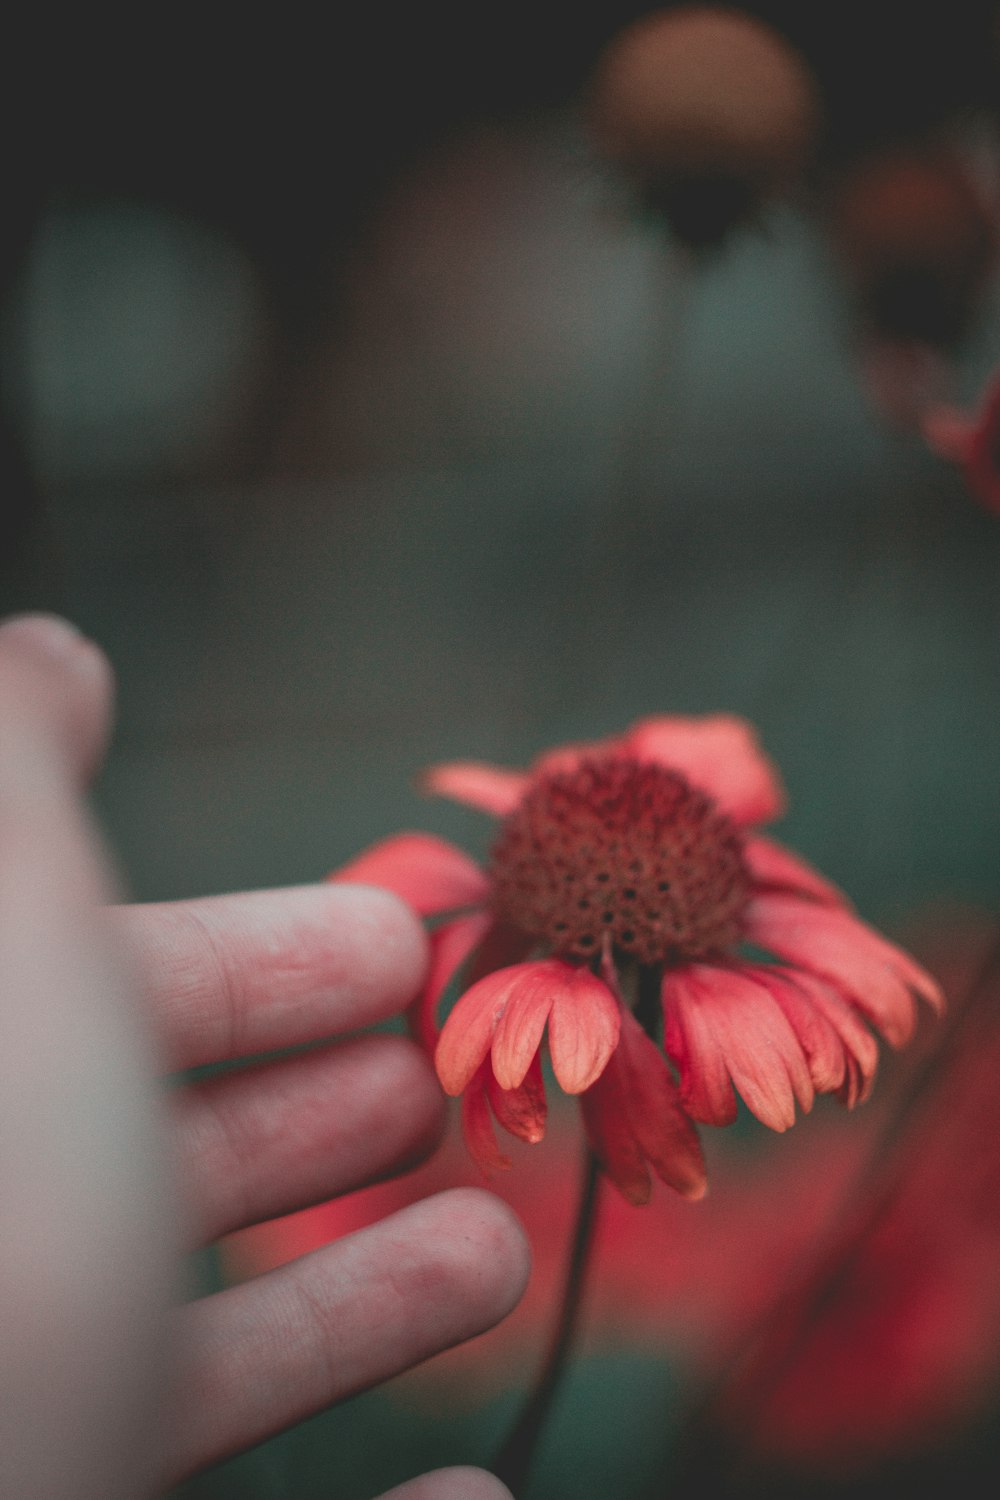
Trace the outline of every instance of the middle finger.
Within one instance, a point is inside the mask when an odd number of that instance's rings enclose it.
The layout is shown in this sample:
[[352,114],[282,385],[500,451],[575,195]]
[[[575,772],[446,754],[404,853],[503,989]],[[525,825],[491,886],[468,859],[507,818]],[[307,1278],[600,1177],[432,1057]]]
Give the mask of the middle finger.
[[412,1166],[432,1150],[443,1130],[444,1098],[429,1063],[412,1041],[397,1035],[369,1035],[316,1051],[222,1075],[179,1090],[171,1100],[181,1181],[187,1189],[195,1243],[208,1243],[230,1231],[302,1208]]

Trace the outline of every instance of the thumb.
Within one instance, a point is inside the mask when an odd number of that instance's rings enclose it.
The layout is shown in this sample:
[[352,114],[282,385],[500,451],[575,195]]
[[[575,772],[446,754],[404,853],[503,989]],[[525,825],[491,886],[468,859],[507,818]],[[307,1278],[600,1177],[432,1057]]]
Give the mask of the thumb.
[[25,791],[37,778],[37,772],[50,770],[78,785],[87,783],[101,766],[110,734],[113,697],[113,679],[110,667],[101,650],[82,636],[74,626],[54,615],[33,614],[14,617],[0,625],[0,763],[5,784],[19,788],[26,772]]

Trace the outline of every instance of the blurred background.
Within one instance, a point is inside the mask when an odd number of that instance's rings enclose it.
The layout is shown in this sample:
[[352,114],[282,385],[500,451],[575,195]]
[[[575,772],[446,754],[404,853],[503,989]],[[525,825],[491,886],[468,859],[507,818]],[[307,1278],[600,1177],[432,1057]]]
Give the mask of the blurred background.
[[[922,438],[922,414],[940,400],[973,410],[1000,359],[1000,27],[987,0],[753,5],[706,51],[659,24],[693,12],[638,4],[511,0],[502,8],[385,3],[316,9],[39,7],[20,22],[10,61],[3,244],[0,607],[59,609],[106,647],[120,675],[119,727],[96,801],[135,896],[151,900],[319,878],[373,839],[409,826],[435,830],[481,852],[489,831],[475,814],[418,799],[412,778],[427,761],[472,756],[519,765],[553,741],[610,733],[643,713],[733,710],[755,720],[791,791],[782,837],[849,890],[864,916],[912,942],[944,909],[991,913],[999,903],[1000,519]],[[461,1408],[443,1383],[368,1396],[186,1486],[186,1500],[366,1497],[433,1463],[485,1460],[505,1428],[524,1360]],[[537,1497],[665,1495],[684,1388],[684,1341],[674,1323],[642,1344],[608,1314],[561,1407]],[[758,1256],[770,1263],[791,1145],[744,1125],[715,1149],[734,1194],[760,1185]],[[994,1369],[983,1350],[970,1396],[933,1451],[996,1478]],[[643,117],[645,47],[663,62],[667,103]],[[672,1203],[649,1220],[653,1247],[691,1238]],[[803,1480],[867,1494],[884,1453],[847,1475]],[[794,1152],[840,1126],[820,1110]],[[752,1232],[725,1222],[735,1257]]]

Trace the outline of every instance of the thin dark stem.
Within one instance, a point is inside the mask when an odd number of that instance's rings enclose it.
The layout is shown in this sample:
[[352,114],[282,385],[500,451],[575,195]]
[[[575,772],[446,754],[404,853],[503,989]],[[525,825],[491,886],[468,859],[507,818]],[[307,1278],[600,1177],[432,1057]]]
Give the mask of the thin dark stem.
[[527,1480],[538,1442],[566,1367],[576,1331],[596,1221],[600,1182],[598,1163],[588,1147],[585,1153],[577,1220],[569,1255],[559,1313],[553,1329],[549,1349],[534,1386],[494,1464],[494,1472],[518,1498]]

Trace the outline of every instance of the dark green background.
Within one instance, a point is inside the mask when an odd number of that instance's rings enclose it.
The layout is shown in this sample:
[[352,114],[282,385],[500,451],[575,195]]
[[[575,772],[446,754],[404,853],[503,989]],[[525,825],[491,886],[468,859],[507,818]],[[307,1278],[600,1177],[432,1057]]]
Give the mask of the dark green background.
[[[865,915],[894,930],[940,896],[994,908],[1000,895],[1000,646],[997,584],[1000,526],[912,436],[887,431],[866,402],[849,302],[808,202],[776,210],[695,269],[590,160],[573,111],[560,107],[576,80],[539,66],[538,77],[510,78],[486,120],[464,93],[439,120],[419,91],[388,93],[350,180],[345,142],[322,120],[285,149],[295,188],[338,233],[314,238],[274,189],[274,163],[262,177],[257,217],[286,254],[265,254],[239,214],[204,212],[197,194],[163,189],[162,153],[122,168],[110,144],[129,135],[126,112],[80,163],[41,180],[8,294],[4,340],[10,523],[4,539],[3,605],[60,608],[105,646],[120,672],[120,727],[96,801],[133,892],[145,900],[315,879],[378,836],[416,825],[483,847],[483,820],[414,795],[413,773],[430,760],[469,755],[518,764],[553,741],[614,731],[645,712],[732,710],[752,717],[786,777],[792,804],[782,835],[852,893]],[[186,1487],[187,1500],[367,1497],[432,1463],[483,1460],[506,1423],[509,1401],[447,1425],[417,1421],[387,1395],[365,1397]],[[574,1373],[536,1494],[547,1498],[651,1495],[677,1377],[668,1349],[659,1361],[622,1352]],[[1000,288],[992,287],[954,364],[957,393],[972,401],[1000,354]],[[964,74],[974,103],[983,79],[967,53]],[[214,203],[236,202],[220,171]],[[895,96],[903,119],[920,89]],[[870,91],[890,117],[892,91]]]

